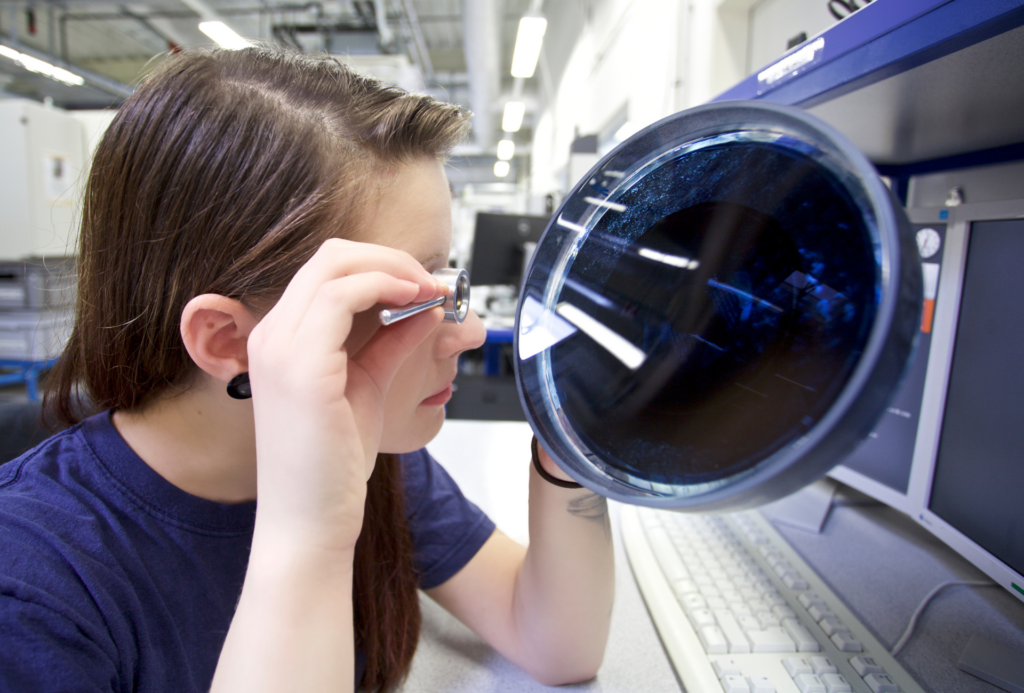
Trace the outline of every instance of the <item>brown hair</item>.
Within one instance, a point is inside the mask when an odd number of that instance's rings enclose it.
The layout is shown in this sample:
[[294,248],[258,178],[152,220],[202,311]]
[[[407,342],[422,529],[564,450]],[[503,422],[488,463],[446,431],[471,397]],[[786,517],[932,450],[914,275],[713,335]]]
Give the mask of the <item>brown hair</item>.
[[[47,381],[46,408],[51,420],[69,424],[81,419],[76,399],[79,389],[99,409],[135,409],[154,399],[186,389],[196,372],[180,338],[179,323],[184,305],[196,295],[215,292],[255,307],[277,299],[291,278],[329,236],[353,236],[385,170],[424,157],[442,157],[465,136],[469,116],[455,106],[393,88],[355,74],[331,58],[312,57],[262,46],[236,51],[186,50],[168,57],[123,104],[96,151],[85,194],[79,245],[79,277],[75,324],[66,349]],[[415,648],[421,619],[398,458],[381,454],[369,485],[364,526],[357,548],[354,592],[357,641],[368,657],[364,686],[388,689],[405,676]]]

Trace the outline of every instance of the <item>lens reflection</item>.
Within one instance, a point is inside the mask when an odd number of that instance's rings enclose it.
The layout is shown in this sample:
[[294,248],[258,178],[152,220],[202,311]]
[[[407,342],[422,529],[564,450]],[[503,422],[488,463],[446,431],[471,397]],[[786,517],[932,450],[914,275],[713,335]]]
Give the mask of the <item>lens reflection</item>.
[[736,142],[690,152],[653,171],[615,200],[622,210],[604,214],[591,231],[569,269],[558,303],[570,306],[643,352],[642,364],[635,369],[583,329],[551,347],[551,373],[564,416],[581,441],[611,466],[659,483],[693,484],[735,475],[806,433],[831,406],[853,369],[867,339],[877,306],[876,264],[860,212],[830,170],[798,150],[770,143]]

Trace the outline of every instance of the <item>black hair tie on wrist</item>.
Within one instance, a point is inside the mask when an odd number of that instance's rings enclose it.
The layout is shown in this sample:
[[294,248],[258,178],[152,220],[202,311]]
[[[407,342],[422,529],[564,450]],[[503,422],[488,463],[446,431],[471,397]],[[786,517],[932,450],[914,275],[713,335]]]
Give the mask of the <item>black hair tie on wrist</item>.
[[562,480],[554,477],[544,469],[539,459],[538,448],[538,442],[535,435],[531,443],[532,462],[539,475],[546,481],[561,488],[572,489],[580,489],[584,487],[578,483]]

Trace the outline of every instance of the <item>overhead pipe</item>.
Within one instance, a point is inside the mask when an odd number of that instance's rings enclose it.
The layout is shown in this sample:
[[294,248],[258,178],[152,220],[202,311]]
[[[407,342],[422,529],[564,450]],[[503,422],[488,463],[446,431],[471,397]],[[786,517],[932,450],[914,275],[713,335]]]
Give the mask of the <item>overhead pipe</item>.
[[470,107],[474,113],[473,134],[476,145],[485,152],[494,142],[494,105],[498,90],[500,32],[497,9],[491,0],[465,0],[464,11],[464,52],[469,81]]

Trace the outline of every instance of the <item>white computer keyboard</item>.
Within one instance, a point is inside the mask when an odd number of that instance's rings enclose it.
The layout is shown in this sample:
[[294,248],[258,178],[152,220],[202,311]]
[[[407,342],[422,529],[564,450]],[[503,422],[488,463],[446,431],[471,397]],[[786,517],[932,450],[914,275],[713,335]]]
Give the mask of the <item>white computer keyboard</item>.
[[620,523],[624,544],[636,579],[661,638],[687,693],[924,693],[921,688],[776,531],[757,511],[725,515],[696,515],[623,506]]

